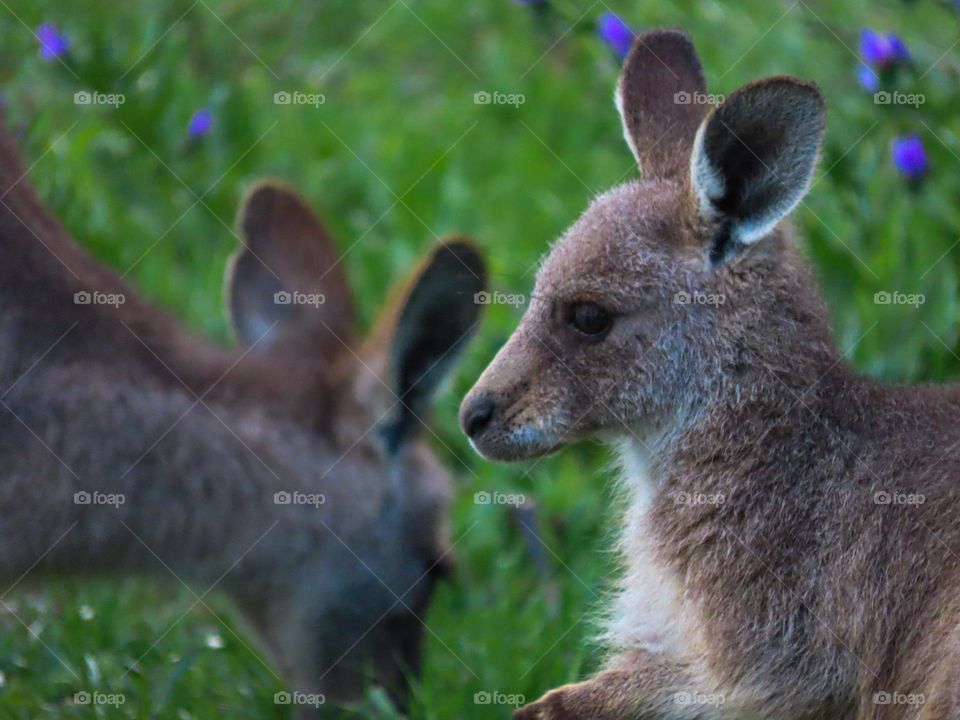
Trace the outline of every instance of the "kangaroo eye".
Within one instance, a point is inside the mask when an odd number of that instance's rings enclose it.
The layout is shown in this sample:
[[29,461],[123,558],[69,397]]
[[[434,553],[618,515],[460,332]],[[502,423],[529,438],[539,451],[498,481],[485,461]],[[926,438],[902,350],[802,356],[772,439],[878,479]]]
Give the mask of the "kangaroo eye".
[[613,320],[613,316],[601,306],[591,302],[573,304],[570,309],[569,322],[579,332],[595,338],[604,334],[609,330]]

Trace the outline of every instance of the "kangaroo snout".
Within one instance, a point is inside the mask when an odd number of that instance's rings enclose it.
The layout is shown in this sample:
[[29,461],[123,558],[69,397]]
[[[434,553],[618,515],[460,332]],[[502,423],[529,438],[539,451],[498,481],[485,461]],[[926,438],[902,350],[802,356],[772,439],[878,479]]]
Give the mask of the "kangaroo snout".
[[557,420],[555,394],[550,383],[543,384],[533,371],[538,359],[524,344],[515,340],[503,348],[464,399],[460,409],[460,424],[475,451],[488,460],[513,461],[546,455],[557,449],[566,433]]
[[461,426],[466,435],[472,440],[481,435],[490,424],[496,409],[496,404],[493,398],[485,394],[465,398],[460,411],[460,420]]

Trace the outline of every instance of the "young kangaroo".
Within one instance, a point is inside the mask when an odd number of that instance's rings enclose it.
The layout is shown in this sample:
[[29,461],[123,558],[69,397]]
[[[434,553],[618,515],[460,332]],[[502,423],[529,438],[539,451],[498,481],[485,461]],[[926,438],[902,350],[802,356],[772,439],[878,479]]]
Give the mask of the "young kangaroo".
[[769,718],[773,719],[960,719],[960,423],[954,388],[885,386],[852,372],[833,343],[826,309],[784,219],[801,200],[814,174],[825,124],[824,98],[813,84],[782,76],[749,83],[713,109],[697,101],[707,89],[692,41],[680,31],[656,31],[639,36],[623,67],[617,97],[626,137],[643,170],[643,180],[626,183],[598,198],[553,249],[540,270],[530,306],[517,329],[463,402],[460,420],[477,450],[490,459],[509,460],[545,455],[583,436],[617,439],[622,454],[626,508],[621,545],[626,572],[609,623],[610,660],[593,680],[558,688],[516,714],[515,718],[612,720]]
[[3,520],[0,524],[0,581],[5,589],[48,575],[153,573],[188,584],[200,603],[210,590],[227,593],[292,692],[309,694],[300,713],[332,713],[337,703],[358,697],[368,674],[401,696],[406,676],[417,670],[425,610],[435,581],[451,562],[446,516],[450,481],[426,443],[421,420],[434,393],[479,321],[474,294],[485,289],[485,266],[471,243],[454,238],[435,247],[366,342],[356,342],[352,299],[332,241],[297,194],[275,183],[259,184],[247,197],[238,217],[244,245],[228,269],[230,317],[240,345],[236,350],[213,347],[189,335],[171,316],[141,300],[115,274],[86,255],[42,206],[28,182],[9,133],[0,136],[0,453]]

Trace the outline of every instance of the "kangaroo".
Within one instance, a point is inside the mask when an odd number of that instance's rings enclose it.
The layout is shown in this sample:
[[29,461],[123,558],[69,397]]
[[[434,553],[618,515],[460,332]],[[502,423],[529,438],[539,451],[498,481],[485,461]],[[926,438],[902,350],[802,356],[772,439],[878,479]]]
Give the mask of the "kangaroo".
[[815,84],[778,76],[749,83],[712,108],[698,56],[687,34],[660,29],[639,36],[624,64],[616,96],[626,138],[642,169],[642,180],[627,182],[598,197],[556,245],[539,269],[529,309],[461,405],[461,422],[475,449],[489,459],[508,461],[546,455],[582,437],[612,440],[620,451],[625,504],[620,547],[625,571],[602,637],[609,652],[600,673],[585,682],[562,686],[515,713],[517,720],[782,719],[960,719],[960,433],[955,388],[885,385],[854,373],[834,344],[828,314],[786,218],[809,190],[825,128],[825,101]]
[[478,324],[480,308],[473,298],[486,287],[484,262],[470,241],[454,237],[438,244],[391,302],[368,339],[357,340],[353,301],[334,244],[314,214],[294,191],[276,182],[261,182],[248,194],[238,216],[243,245],[227,269],[230,320],[238,340],[237,348],[220,348],[195,338],[169,314],[138,298],[115,273],[89,257],[45,209],[28,183],[11,135],[0,132],[0,454],[4,518],[0,526],[0,579],[6,589],[51,575],[112,575],[150,573],[195,586],[198,603],[212,590],[226,594],[291,692],[279,701],[296,705],[299,715],[328,714],[360,695],[369,676],[402,698],[407,677],[418,670],[425,612],[435,583],[452,564],[448,525],[449,478],[428,445],[422,422],[436,390]]

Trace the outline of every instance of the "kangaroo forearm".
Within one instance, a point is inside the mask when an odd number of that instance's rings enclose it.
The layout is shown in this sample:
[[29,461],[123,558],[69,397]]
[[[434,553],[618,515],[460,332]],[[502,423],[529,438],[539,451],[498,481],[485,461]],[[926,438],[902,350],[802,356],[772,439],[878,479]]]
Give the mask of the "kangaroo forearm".
[[638,653],[588,681],[563,686],[546,694],[543,698],[516,713],[515,720],[713,720],[745,717],[734,713],[731,705],[725,705],[726,698],[721,693],[709,691],[704,684],[697,682],[686,668],[658,656],[646,653]]

